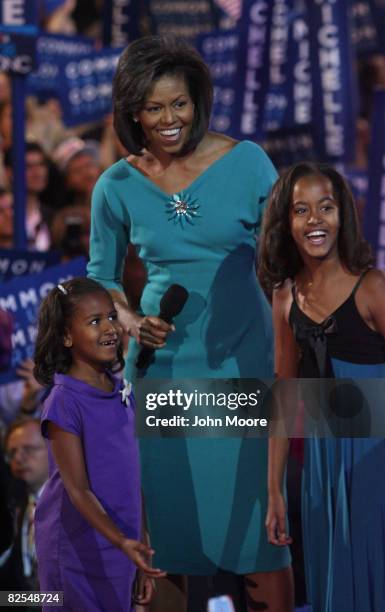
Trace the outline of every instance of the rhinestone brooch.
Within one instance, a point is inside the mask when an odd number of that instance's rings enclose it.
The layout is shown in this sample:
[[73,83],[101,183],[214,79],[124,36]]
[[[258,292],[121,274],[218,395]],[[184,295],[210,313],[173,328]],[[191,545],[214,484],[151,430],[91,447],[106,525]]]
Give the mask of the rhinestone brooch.
[[172,195],[170,200],[166,203],[166,211],[168,215],[168,220],[174,222],[174,224],[180,224],[183,228],[186,223],[194,226],[193,219],[202,216],[197,212],[201,206],[197,202],[197,200],[182,192],[181,193]]

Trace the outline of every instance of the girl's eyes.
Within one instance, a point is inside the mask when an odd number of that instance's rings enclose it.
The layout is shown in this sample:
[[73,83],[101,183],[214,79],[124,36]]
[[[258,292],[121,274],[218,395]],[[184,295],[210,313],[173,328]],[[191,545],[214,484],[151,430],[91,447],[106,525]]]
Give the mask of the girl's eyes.
[[111,315],[107,318],[112,321],[116,321],[118,317],[117,318],[117,313]]
[[[329,212],[335,209],[335,205],[331,204],[324,204],[320,209],[321,212]],[[306,213],[308,209],[305,207],[298,207],[294,208],[294,214],[298,215],[302,215]]]

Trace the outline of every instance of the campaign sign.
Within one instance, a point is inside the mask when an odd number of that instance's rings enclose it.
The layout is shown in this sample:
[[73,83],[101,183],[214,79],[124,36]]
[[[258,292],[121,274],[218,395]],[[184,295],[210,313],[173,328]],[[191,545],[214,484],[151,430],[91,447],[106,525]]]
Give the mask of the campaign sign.
[[57,252],[35,252],[12,249],[0,249],[0,282],[8,281],[20,276],[41,273],[45,268],[60,264],[60,254]]
[[214,96],[210,127],[215,130],[230,135],[236,130],[233,121],[233,115],[235,96],[235,76],[237,72],[237,68],[239,41],[239,33],[233,29],[226,32],[215,32],[211,34],[200,36],[197,40],[197,48],[210,70],[213,83],[214,92]]
[[375,23],[377,28],[379,44],[380,44],[380,52],[385,53],[385,0],[368,0],[371,10],[373,14]]
[[332,0],[319,0],[315,3],[311,0],[306,0],[308,11],[311,57],[311,64],[313,88],[316,93],[313,98],[313,125],[315,141],[320,158],[332,162],[350,161],[354,155],[355,135],[355,122],[357,114],[357,95],[356,84],[354,76],[348,0],[339,0],[337,4]]
[[145,4],[151,23],[151,29],[153,33],[161,35],[175,35],[193,44],[196,38],[201,34],[206,34],[214,30],[217,26],[217,9],[213,4],[212,0],[196,0],[192,1],[170,0],[146,0]]
[[139,25],[139,4],[138,0],[110,0],[104,3],[103,28],[103,39],[105,47],[125,47],[128,43],[141,36]]
[[112,110],[112,83],[121,50],[115,49],[106,49],[99,52],[94,52],[84,56],[79,56],[60,61],[58,82],[60,87],[58,92],[63,112],[63,121],[68,126],[72,126],[101,119]]
[[36,42],[36,49],[37,53],[36,60],[37,68],[27,76],[27,90],[29,94],[50,97],[56,97],[57,93],[60,88],[58,62],[64,59],[77,58],[93,52],[94,48],[94,44],[92,40],[85,37],[73,36],[67,36],[44,33],[43,35],[39,35]]
[[37,0],[3,0],[0,4],[0,28],[23,32],[32,31],[36,28],[38,19],[37,4]]
[[34,35],[4,31],[0,30],[0,72],[5,72],[13,74],[27,75],[34,69],[36,61],[36,39]]
[[352,12],[352,41],[355,47],[356,52],[358,56],[365,56],[369,54],[380,52],[381,48],[378,29],[376,25],[376,16],[373,10],[373,6],[366,0],[352,0],[352,4],[351,8]]
[[248,138],[261,139],[263,132],[264,106],[269,84],[270,67],[269,62],[270,35],[271,31],[273,3],[266,0],[244,0],[239,25],[240,41],[238,52],[237,71],[234,84],[235,96],[233,109],[234,121],[234,127],[233,136],[240,139]]
[[59,283],[76,276],[84,276],[86,271],[86,263],[84,258],[78,258],[66,264],[52,267],[39,274],[21,277],[0,285],[0,309],[9,313],[13,319],[12,344],[12,354],[11,363],[8,369],[0,373],[0,385],[17,380],[16,369],[22,361],[33,356],[37,330],[38,309],[43,298]]
[[294,0],[274,0],[273,4],[269,54],[269,64],[270,68],[269,81],[269,87],[264,107],[264,131],[269,131],[276,130],[284,126],[284,119],[288,105],[289,91],[289,83],[291,79],[289,48],[290,38],[293,16],[293,8]]
[[376,266],[381,269],[385,270],[385,90],[379,90],[374,93],[371,140],[369,155],[369,188],[367,202],[364,211],[364,231],[365,237],[370,243],[376,256]]

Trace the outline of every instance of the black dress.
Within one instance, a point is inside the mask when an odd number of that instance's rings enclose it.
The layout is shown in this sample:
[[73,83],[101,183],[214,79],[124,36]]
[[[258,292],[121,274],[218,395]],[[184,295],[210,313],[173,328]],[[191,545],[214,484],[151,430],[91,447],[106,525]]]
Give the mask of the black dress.
[[[303,519],[305,564],[308,592],[313,612],[385,612],[385,442],[378,438],[336,438],[331,436],[306,439],[303,487]],[[302,354],[298,376],[305,378],[328,377],[358,379],[385,377],[385,342],[382,335],[370,329],[360,316],[355,301],[355,295],[363,277],[362,275],[347,300],[319,325],[301,311],[296,301],[294,288],[289,320]],[[350,405],[342,405],[341,414],[349,410]]]

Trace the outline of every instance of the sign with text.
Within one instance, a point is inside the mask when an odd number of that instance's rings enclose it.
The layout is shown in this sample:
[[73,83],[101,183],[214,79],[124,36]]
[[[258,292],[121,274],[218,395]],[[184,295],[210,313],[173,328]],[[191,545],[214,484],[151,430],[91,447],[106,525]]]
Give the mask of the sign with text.
[[307,0],[309,27],[309,35],[311,54],[311,64],[313,88],[317,93],[313,101],[313,124],[315,141],[320,158],[332,162],[351,160],[354,155],[355,135],[355,122],[357,114],[357,92],[353,69],[353,65],[350,23],[349,19],[348,0],[341,0],[337,3],[332,0]]
[[59,73],[59,65],[61,61],[67,61],[72,58],[77,58],[92,53],[94,49],[93,41],[84,37],[63,36],[54,34],[45,34],[38,36],[36,43],[36,62],[37,66],[35,70],[28,75],[27,84],[28,93],[48,97],[56,97],[60,88]]
[[25,32],[29,30],[31,31],[35,29],[37,25],[38,14],[37,7],[37,0],[3,0],[0,4],[0,29],[9,29],[13,31],[21,30]]
[[87,55],[74,57],[60,62],[59,69],[59,97],[63,111],[63,119],[67,127],[101,119],[112,110],[112,83],[121,50],[115,49],[105,49],[99,52],[94,52]]
[[124,47],[136,38],[140,37],[139,16],[140,8],[138,0],[110,0],[104,3],[103,30],[103,38],[105,46],[118,47]]
[[34,274],[38,274],[48,267],[58,265],[60,261],[60,254],[55,252],[35,252],[12,249],[0,249],[0,282],[8,281],[20,276]]
[[65,264],[51,267],[39,274],[24,276],[2,284],[0,288],[0,309],[9,313],[13,320],[12,343],[12,353],[11,362],[7,370],[0,373],[0,385],[17,380],[16,369],[21,362],[33,356],[37,330],[37,319],[39,306],[43,298],[59,283],[76,276],[84,276],[86,272],[86,263],[82,257]]
[[194,0],[194,2],[181,0],[146,0],[145,4],[151,24],[151,29],[153,33],[161,35],[166,35],[170,34],[178,36],[193,44],[198,36],[213,31],[217,25],[217,9],[214,8],[212,0]]
[[36,61],[36,39],[34,35],[4,31],[0,30],[0,72],[12,73],[22,75],[27,75],[34,69]]
[[381,269],[385,270],[385,89],[374,92],[374,99],[372,119],[372,126],[371,141],[369,155],[369,188],[367,202],[364,211],[364,233],[366,238],[371,244],[376,257],[376,266]]

